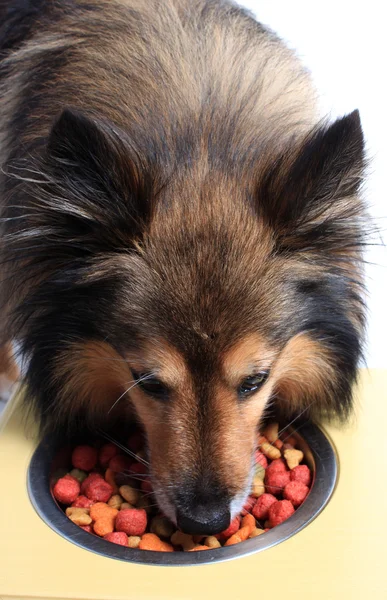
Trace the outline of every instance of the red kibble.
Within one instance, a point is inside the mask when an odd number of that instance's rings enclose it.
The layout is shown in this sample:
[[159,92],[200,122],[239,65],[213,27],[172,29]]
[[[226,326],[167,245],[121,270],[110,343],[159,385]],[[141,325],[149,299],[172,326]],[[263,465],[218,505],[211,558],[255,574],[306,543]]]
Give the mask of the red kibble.
[[120,455],[115,455],[109,462],[109,469],[116,473],[128,472],[132,465],[132,461],[131,460],[128,456]]
[[128,546],[128,537],[126,533],[122,532],[114,532],[106,534],[106,535],[102,538],[110,542],[120,545],[124,546]]
[[81,495],[76,498],[76,499],[71,505],[72,507],[85,508],[90,508],[94,503],[95,502],[89,499],[85,496]]
[[106,443],[108,444],[103,445],[100,450],[99,453],[99,462],[101,466],[105,469],[108,465],[111,459],[119,453],[119,449],[118,448],[115,444],[111,443]]
[[252,513],[255,518],[259,520],[264,520],[268,519],[268,514],[270,506],[278,501],[273,495],[268,493],[264,493],[258,498],[256,503],[253,508]]
[[282,458],[277,458],[279,459],[274,459],[268,466],[266,470],[266,474],[268,474],[276,472],[282,472],[287,471],[287,466],[285,462]]
[[231,522],[228,528],[220,533],[219,536],[222,539],[226,539],[230,537],[236,533],[239,529],[241,520],[240,516],[238,514]]
[[302,483],[307,486],[310,486],[311,482],[311,473],[309,467],[306,465],[299,465],[295,467],[290,471],[290,480],[293,481],[298,481]]
[[290,445],[293,449],[294,448],[297,446],[297,439],[293,436],[286,436],[283,441]]
[[87,488],[86,495],[89,499],[98,502],[107,502],[113,494],[113,487],[107,482],[101,478],[97,480],[92,481]]
[[123,532],[130,536],[140,536],[144,534],[147,526],[147,517],[145,509],[124,509],[119,512],[116,518],[115,525],[115,529],[119,532]]
[[124,456],[121,454],[117,454],[119,455],[113,457],[109,462],[109,468],[116,473],[123,473],[128,472],[132,465],[132,461],[128,456]]
[[309,489],[306,485],[299,481],[290,481],[285,487],[283,491],[283,497],[293,503],[293,507],[297,507],[301,505],[309,493]]
[[103,481],[104,481],[103,477],[98,473],[90,473],[86,479],[82,482],[80,490],[82,494],[87,496],[87,491],[91,483],[98,480]]
[[148,469],[144,464],[138,462],[131,464],[131,465],[129,469],[132,474],[146,474],[148,473]]
[[53,494],[56,499],[63,504],[70,505],[75,501],[78,496],[80,492],[80,484],[75,478],[70,475],[65,475],[56,482],[53,488]]
[[74,448],[71,459],[74,467],[85,471],[89,471],[93,469],[97,463],[98,455],[97,449],[90,446],[85,445],[81,445]]
[[263,453],[258,450],[256,450],[255,453],[255,463],[258,464],[260,464],[265,470],[268,466],[268,462],[266,457]]
[[269,511],[269,518],[271,526],[273,527],[280,524],[292,515],[295,511],[295,510],[292,504],[289,500],[281,500],[274,503],[270,506]]
[[153,488],[151,482],[148,480],[143,480],[141,483],[141,490],[146,493],[153,493]]
[[291,444],[285,442],[283,445],[283,451],[289,449],[294,449],[294,446]]
[[80,526],[82,529],[89,533],[93,533],[93,531],[91,525],[86,525],[84,526]]
[[267,492],[274,495],[279,496],[282,492],[284,487],[289,483],[290,479],[290,475],[289,471],[276,471],[274,472],[266,472],[265,481],[265,487]]

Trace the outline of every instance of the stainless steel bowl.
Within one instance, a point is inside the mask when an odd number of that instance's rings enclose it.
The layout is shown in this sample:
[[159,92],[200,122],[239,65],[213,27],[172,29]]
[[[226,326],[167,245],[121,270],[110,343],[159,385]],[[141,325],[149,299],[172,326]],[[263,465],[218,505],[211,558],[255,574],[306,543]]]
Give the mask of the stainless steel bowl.
[[185,552],[165,553],[126,548],[106,541],[84,531],[69,520],[55,501],[50,490],[50,475],[56,457],[56,467],[60,466],[57,453],[58,441],[51,438],[45,438],[37,448],[31,460],[28,471],[28,490],[30,499],[35,509],[42,519],[57,533],[75,544],[90,551],[118,560],[160,566],[186,566],[221,562],[256,553],[278,544],[294,535],[315,519],[327,504],[334,490],[337,478],[338,469],[335,451],[325,434],[316,425],[304,424],[291,433],[298,438],[298,447],[303,450],[306,461],[313,473],[313,481],[311,490],[306,500],[288,520],[262,535],[233,546],[198,552]]

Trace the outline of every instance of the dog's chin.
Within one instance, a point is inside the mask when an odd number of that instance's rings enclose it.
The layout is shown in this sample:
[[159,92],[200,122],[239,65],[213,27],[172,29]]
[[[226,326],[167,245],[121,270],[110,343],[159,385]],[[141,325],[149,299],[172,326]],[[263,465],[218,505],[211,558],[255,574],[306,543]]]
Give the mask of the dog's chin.
[[156,501],[162,513],[177,527],[176,509],[165,493],[160,485],[157,481],[153,479],[152,482],[153,489]]
[[240,492],[236,495],[235,495],[230,504],[230,509],[231,521],[239,514],[240,514],[247,501],[252,486],[254,473],[254,466],[253,464],[250,470],[247,483],[245,489]]

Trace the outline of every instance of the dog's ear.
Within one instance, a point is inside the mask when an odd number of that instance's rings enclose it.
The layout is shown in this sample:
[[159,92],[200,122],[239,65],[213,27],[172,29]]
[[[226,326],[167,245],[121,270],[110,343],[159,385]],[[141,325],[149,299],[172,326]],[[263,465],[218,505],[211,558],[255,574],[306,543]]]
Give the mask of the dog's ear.
[[109,122],[97,120],[72,109],[65,109],[53,125],[47,145],[47,161],[57,193],[64,198],[63,211],[67,210],[70,216],[84,220],[84,226],[88,225],[103,229],[105,237],[109,230],[114,233],[116,241],[121,237],[126,242],[140,234],[149,219],[151,210],[152,186],[151,178],[143,164],[139,155],[135,152],[127,135]]
[[361,219],[364,215],[364,206],[358,194],[364,172],[365,163],[364,140],[358,111],[357,110],[330,125],[316,128],[299,145],[289,148],[264,168],[259,184],[258,195],[258,206],[263,218],[272,226],[279,249],[292,250],[305,250],[323,248],[328,251],[343,251],[353,249],[361,244],[362,234]]

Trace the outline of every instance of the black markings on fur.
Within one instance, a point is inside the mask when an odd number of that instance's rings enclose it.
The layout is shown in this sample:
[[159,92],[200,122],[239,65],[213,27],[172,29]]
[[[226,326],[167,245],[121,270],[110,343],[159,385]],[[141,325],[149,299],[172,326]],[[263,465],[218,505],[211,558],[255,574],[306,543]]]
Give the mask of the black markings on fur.
[[274,229],[278,240],[277,250],[283,251],[320,249],[325,250],[353,250],[361,247],[364,242],[362,225],[363,205],[356,197],[362,182],[364,166],[364,140],[358,110],[338,120],[328,127],[318,128],[308,136],[295,157],[290,148],[282,155],[278,156],[259,182],[257,210]]
[[[76,14],[85,26],[84,39],[92,53],[102,22],[94,20],[102,5],[64,0],[60,2],[9,2],[15,12],[9,15],[0,35],[3,57],[32,36],[39,20],[40,34],[47,23],[64,46],[34,55],[33,63],[22,63],[27,76],[9,127],[9,176],[1,180],[5,190],[2,227],[1,265],[6,267],[2,311],[11,300],[12,310],[7,320],[8,334],[19,338],[31,360],[27,379],[44,421],[53,426],[60,383],[53,378],[55,359],[74,341],[107,339],[119,350],[124,350],[138,338],[164,337],[180,350],[203,387],[197,386],[202,424],[207,421],[208,386],[220,353],[245,335],[256,332],[281,345],[299,331],[306,331],[329,351],[340,384],[325,383],[325,398],[315,406],[328,406],[335,414],[346,415],[351,402],[350,390],[360,353],[361,335],[352,324],[355,319],[362,325],[365,317],[360,284],[354,282],[358,259],[364,244],[364,206],[358,195],[364,164],[363,136],[357,112],[315,131],[296,149],[274,150],[264,171],[257,176],[254,206],[246,208],[267,142],[246,134],[240,123],[247,116],[250,101],[259,99],[259,82],[234,106],[232,101],[240,84],[237,75],[228,99],[219,107],[216,87],[209,80],[197,115],[189,107],[177,115],[171,107],[160,113],[151,97],[142,100],[147,119],[131,122],[120,109],[134,98],[114,97],[104,81],[95,105],[86,113],[63,108],[62,97],[78,98],[77,81],[62,75],[69,65],[82,69],[81,83],[91,82],[80,52],[70,34],[60,31],[62,15]],[[232,215],[217,215],[217,205],[210,221],[204,209],[212,195],[195,196],[196,205],[185,199],[188,214],[195,212],[195,231],[181,219],[167,226],[151,251],[146,243],[159,189],[164,189],[162,210],[167,214],[174,181],[184,181],[201,156],[202,142],[207,156],[201,170],[224,182],[231,173],[240,183],[240,195]],[[226,27],[231,20],[239,17],[247,35],[240,36],[240,60],[251,46],[250,33],[275,37],[228,2],[207,1],[204,5],[202,26],[197,14],[198,28],[204,31],[213,18]],[[270,260],[289,259],[289,272],[297,255],[306,268],[316,267],[324,282],[310,276],[288,290],[274,268],[267,277]],[[147,44],[156,33],[142,21],[140,12],[128,11],[128,20],[116,17],[104,25],[104,33],[115,37],[131,26]],[[133,257],[135,240],[144,246],[130,277],[114,266],[108,274],[100,266],[107,257]],[[261,261],[254,261],[260,250],[260,233],[254,233],[250,222],[257,217],[273,230],[274,252]],[[165,82],[154,61],[149,68],[154,91]],[[123,79],[126,65],[118,58],[105,66]],[[278,127],[286,131],[287,113],[279,115]],[[104,67],[103,57],[96,52],[99,69]],[[85,415],[67,416],[82,423]],[[48,4],[56,10],[53,19],[49,17]],[[113,117],[119,115],[122,126],[118,127]],[[59,115],[49,136],[53,117]],[[204,184],[201,178],[191,190]],[[87,277],[95,277],[99,282],[88,282]],[[35,123],[45,124],[40,132]],[[251,231],[257,239],[250,243]]]

